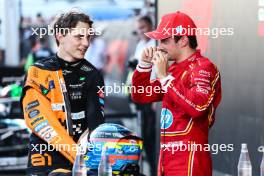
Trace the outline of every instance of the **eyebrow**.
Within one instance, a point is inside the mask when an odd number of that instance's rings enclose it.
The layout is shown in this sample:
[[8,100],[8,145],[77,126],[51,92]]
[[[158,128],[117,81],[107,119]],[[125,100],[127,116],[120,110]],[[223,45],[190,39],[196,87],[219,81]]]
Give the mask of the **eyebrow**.
[[160,42],[164,42],[168,40],[168,38],[164,38],[166,39],[161,39]]

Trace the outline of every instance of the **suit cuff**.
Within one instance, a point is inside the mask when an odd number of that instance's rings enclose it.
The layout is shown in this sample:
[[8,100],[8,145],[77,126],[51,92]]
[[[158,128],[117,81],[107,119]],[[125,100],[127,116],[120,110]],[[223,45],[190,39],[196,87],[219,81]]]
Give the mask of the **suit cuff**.
[[151,72],[152,68],[152,64],[147,62],[141,61],[140,61],[136,68],[139,72]]

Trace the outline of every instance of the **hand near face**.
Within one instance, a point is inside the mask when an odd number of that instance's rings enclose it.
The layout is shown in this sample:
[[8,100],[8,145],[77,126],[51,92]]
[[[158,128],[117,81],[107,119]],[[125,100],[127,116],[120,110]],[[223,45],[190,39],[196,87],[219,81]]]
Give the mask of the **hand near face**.
[[157,78],[161,79],[166,77],[169,74],[167,73],[168,67],[168,59],[166,55],[162,52],[160,51],[156,51],[154,54],[154,56],[152,62],[156,69],[157,77]]
[[155,52],[157,51],[157,48],[155,47],[148,47],[150,48],[145,48],[142,53],[141,58],[142,61],[149,63],[151,63],[152,60]]

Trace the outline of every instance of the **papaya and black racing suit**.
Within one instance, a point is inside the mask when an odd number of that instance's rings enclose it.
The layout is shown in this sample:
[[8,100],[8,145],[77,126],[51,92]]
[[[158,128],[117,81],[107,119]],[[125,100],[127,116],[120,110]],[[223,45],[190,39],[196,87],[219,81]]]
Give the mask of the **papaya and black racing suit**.
[[67,169],[71,170],[77,151],[77,141],[86,129],[92,130],[104,122],[104,95],[103,91],[104,83],[102,76],[96,68],[86,60],[82,59],[76,62],[67,62],[56,55],[45,59],[40,60],[30,67],[26,76],[21,102],[23,109],[25,121],[27,125],[32,131],[29,148],[28,174],[39,175],[47,175],[52,171],[59,168]]

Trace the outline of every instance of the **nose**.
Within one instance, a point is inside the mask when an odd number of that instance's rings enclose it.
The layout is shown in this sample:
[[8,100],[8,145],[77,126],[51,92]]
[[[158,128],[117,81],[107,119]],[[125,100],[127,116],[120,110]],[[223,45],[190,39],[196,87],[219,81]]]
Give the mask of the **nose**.
[[163,48],[161,43],[159,43],[158,47],[157,45],[157,50],[160,51],[161,51],[165,48]]
[[88,38],[84,37],[82,43],[83,46],[88,47],[90,43],[90,40]]

